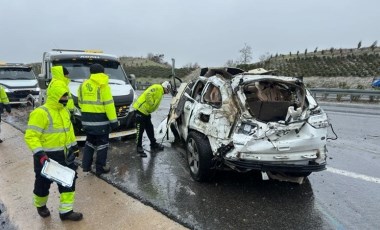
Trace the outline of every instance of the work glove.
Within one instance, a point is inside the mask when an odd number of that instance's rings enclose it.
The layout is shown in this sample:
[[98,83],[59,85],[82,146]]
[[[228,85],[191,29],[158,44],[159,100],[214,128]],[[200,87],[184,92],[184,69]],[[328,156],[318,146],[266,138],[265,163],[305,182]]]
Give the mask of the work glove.
[[118,121],[116,122],[114,122],[110,123],[111,130],[115,130],[120,126],[120,122]]
[[40,151],[36,153],[35,156],[38,157],[39,161],[42,166],[44,165],[45,161],[48,161],[49,163],[50,160],[46,154],[44,153],[46,152]]
[[79,149],[77,145],[75,145],[71,147],[70,148],[67,154],[65,161],[67,165],[71,165],[75,160],[76,157],[79,157]]

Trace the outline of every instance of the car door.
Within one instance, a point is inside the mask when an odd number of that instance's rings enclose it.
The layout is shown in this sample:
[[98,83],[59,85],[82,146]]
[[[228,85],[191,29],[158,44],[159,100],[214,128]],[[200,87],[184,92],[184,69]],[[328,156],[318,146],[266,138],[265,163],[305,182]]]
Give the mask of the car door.
[[[201,80],[197,80],[194,84],[189,94],[185,94],[186,99],[183,110],[182,118],[180,125],[178,126],[179,130],[182,135],[182,137],[186,140],[188,133],[189,127],[191,127],[190,123],[190,118],[192,115],[194,110],[199,107],[200,102],[205,83]],[[178,120],[177,123],[178,125]]]
[[[224,139],[228,137],[231,129],[232,123],[229,118],[229,113],[231,112],[230,103],[223,104],[223,99],[228,101],[228,95],[225,94],[225,90],[219,85],[214,84],[213,82],[209,82],[206,86],[202,93],[201,99],[199,103],[196,101],[190,109],[189,118],[188,124],[189,128],[193,129],[212,137]],[[223,97],[223,91],[225,95]]]

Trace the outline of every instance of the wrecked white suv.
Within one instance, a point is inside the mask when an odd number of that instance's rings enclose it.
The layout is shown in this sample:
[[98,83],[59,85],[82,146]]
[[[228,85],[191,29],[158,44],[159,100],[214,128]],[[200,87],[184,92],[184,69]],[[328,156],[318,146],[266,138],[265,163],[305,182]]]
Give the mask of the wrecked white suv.
[[180,141],[185,144],[187,154],[188,164],[192,178],[197,181],[204,181],[210,179],[216,169],[228,168],[241,172],[257,170],[270,176],[279,175],[295,177],[305,177],[314,172],[324,170],[326,166],[326,146],[328,129],[330,125],[327,115],[312,96],[300,79],[292,77],[283,77],[266,74],[256,70],[247,72],[236,68],[203,68],[198,78],[188,83],[182,83],[171,103],[171,110],[167,119],[160,125],[158,133],[168,135],[170,140]]

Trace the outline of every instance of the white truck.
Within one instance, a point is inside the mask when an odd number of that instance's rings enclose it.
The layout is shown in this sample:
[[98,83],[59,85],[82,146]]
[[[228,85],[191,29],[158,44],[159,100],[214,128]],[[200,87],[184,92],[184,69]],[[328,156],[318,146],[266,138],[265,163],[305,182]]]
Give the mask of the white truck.
[[10,101],[10,104],[25,104],[30,103],[34,106],[34,102],[38,100],[40,89],[38,86],[36,77],[33,71],[31,66],[20,63],[0,63],[0,85],[2,85],[6,92]]
[[135,83],[134,75],[127,75],[122,66],[118,57],[109,54],[105,54],[101,51],[95,50],[79,50],[53,49],[52,51],[44,52],[41,70],[41,74],[38,75],[38,83],[41,90],[39,100],[39,104],[43,104],[46,97],[46,89],[52,78],[51,71],[52,66],[60,65],[66,67],[69,72],[69,76],[71,80],[69,86],[71,94],[74,100],[75,108],[72,115],[72,120],[77,141],[85,141],[86,137],[81,124],[81,112],[78,103],[77,90],[81,83],[85,80],[89,78],[90,74],[89,68],[92,64],[97,63],[104,66],[105,72],[109,77],[109,82],[115,105],[118,119],[120,123],[120,127],[110,133],[110,138],[120,137],[124,137],[136,134],[134,111],[132,104],[137,99],[137,95],[133,87]]

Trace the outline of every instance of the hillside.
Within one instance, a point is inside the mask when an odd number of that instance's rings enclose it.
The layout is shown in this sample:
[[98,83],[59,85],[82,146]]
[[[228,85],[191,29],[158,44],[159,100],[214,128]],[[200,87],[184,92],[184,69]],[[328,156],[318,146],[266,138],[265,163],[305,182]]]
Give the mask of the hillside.
[[276,69],[279,75],[292,76],[315,77],[372,77],[380,75],[380,47],[366,47],[368,48],[352,49],[333,49],[310,52],[282,55],[284,54],[272,56],[261,62],[243,65],[238,65],[238,67],[247,70],[257,68]]
[[[258,68],[273,69],[277,70],[277,75],[292,76],[303,76],[305,83],[311,87],[354,88],[369,88],[373,77],[380,75],[380,47],[367,47],[365,48],[337,49],[322,50],[310,52],[306,50],[302,53],[298,52],[294,53],[272,55],[265,60],[260,62],[249,64],[241,64],[236,67],[246,70]],[[165,80],[169,80],[172,71],[170,65],[162,60],[157,60],[139,57],[130,57],[122,56],[120,60],[125,70],[128,74],[135,74],[137,82],[144,83],[157,83]],[[192,68],[175,68],[176,76],[186,81],[193,78],[200,72]],[[41,63],[32,63],[33,69],[36,74],[40,73]]]
[[171,67],[166,64],[155,62],[146,58],[138,57],[131,57],[123,56],[119,58],[122,64],[127,67],[144,67],[148,66],[165,68],[169,68]]

